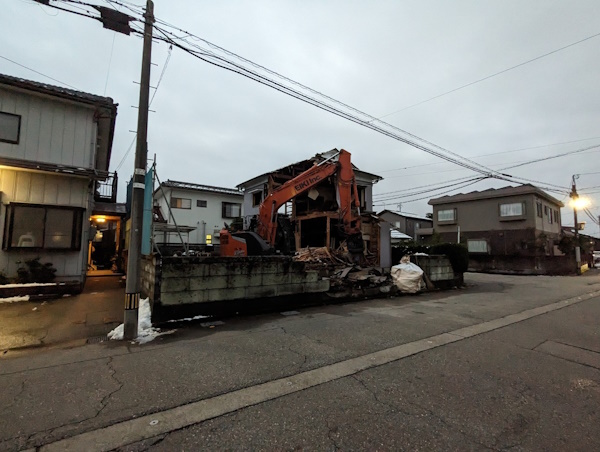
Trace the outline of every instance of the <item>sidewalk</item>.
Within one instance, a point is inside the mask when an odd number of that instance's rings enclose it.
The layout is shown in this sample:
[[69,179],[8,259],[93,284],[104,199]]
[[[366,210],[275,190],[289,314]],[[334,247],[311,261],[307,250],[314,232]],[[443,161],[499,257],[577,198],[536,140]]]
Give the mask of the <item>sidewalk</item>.
[[88,340],[103,336],[123,321],[124,288],[118,276],[104,276],[102,277],[88,277],[84,290],[81,294],[43,302],[33,301],[26,301],[0,304],[0,353],[7,350],[24,348],[71,342],[82,346]]

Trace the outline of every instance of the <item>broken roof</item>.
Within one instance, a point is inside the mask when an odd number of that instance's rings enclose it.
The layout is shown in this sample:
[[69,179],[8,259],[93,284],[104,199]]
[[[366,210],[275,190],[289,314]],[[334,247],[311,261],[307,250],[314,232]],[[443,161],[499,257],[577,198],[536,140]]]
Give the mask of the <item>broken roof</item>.
[[428,202],[429,205],[435,205],[461,202],[465,202],[484,199],[496,198],[529,194],[535,194],[561,207],[565,207],[563,203],[545,192],[539,188],[529,184],[524,184],[519,186],[509,186],[496,189],[489,189],[481,191],[475,191],[464,194],[461,193],[454,195],[431,199]]
[[[257,183],[262,179],[266,178],[269,176],[273,177],[274,179],[281,178],[283,182],[295,177],[317,164],[334,157],[336,153],[340,153],[338,149],[334,148],[334,149],[322,153],[318,153],[314,156],[308,159],[300,161],[266,173],[254,177],[237,185],[237,188],[244,189]],[[356,175],[371,180],[373,184],[383,179],[383,177],[370,173],[362,171],[352,164],[353,169]]]
[[162,188],[163,187],[175,188],[179,189],[219,193],[239,196],[243,196],[243,194],[240,190],[231,188],[218,187],[198,184],[178,181],[167,180],[167,181],[161,183]]

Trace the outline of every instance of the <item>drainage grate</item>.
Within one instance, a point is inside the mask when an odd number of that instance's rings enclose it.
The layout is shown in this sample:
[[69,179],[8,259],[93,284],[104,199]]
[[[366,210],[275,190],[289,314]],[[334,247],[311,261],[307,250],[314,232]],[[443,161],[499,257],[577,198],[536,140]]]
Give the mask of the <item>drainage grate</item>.
[[107,335],[102,335],[104,336],[100,336],[92,337],[88,338],[86,342],[88,344],[100,343],[101,342],[108,341],[108,339]]

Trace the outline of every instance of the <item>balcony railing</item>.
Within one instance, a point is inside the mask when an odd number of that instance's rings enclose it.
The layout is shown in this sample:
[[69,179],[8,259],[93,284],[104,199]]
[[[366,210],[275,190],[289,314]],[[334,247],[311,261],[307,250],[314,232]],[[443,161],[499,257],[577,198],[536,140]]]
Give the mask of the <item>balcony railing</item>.
[[95,180],[95,188],[94,197],[95,201],[100,202],[116,203],[117,194],[118,178],[117,173],[109,173],[107,179],[103,181]]

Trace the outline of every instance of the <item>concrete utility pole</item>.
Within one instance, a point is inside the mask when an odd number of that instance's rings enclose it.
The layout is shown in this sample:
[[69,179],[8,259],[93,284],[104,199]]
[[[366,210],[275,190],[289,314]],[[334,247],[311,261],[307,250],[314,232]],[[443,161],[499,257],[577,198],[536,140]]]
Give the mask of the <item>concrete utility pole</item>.
[[153,4],[152,0],[147,0],[145,18],[143,51],[138,112],[137,138],[132,190],[131,225],[128,255],[124,319],[124,340],[130,340],[136,338],[138,333],[138,316],[140,293],[140,283],[139,272],[141,265],[141,248],[145,179],[147,160],[147,139],[149,99],[152,39],[152,33],[154,20],[153,9]]

